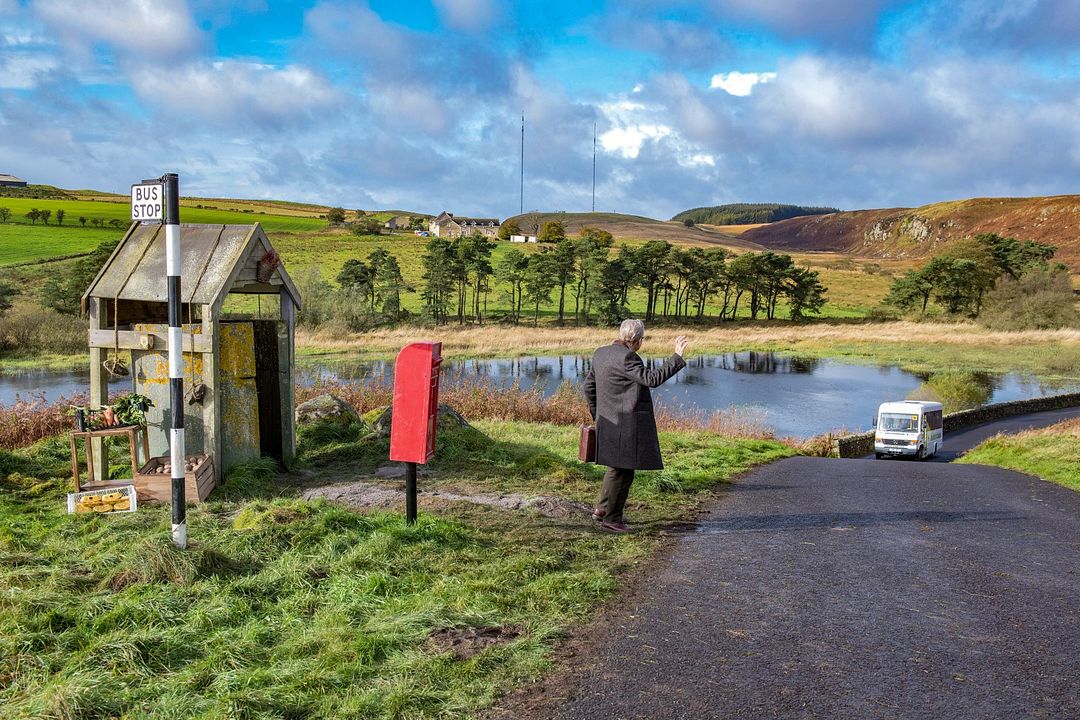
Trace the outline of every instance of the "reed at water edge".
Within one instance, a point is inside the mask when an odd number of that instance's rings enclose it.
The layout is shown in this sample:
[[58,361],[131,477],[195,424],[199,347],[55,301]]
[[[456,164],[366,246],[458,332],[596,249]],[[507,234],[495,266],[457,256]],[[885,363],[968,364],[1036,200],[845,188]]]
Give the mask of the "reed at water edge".
[[[540,387],[523,389],[517,385],[505,386],[479,381],[465,381],[446,385],[440,389],[440,402],[450,405],[467,419],[547,423],[559,425],[574,425],[590,423],[587,405],[578,386],[569,382],[561,384],[554,393],[546,397]],[[70,431],[75,423],[69,412],[71,405],[87,405],[87,396],[62,397],[48,403],[42,394],[0,408],[0,448],[8,450],[31,445],[40,440]],[[662,431],[709,431],[725,437],[769,439],[775,437],[766,425],[761,412],[751,408],[729,408],[722,411],[659,405],[656,412],[657,426]],[[311,386],[296,386],[296,404],[326,393],[334,394],[361,414],[391,405],[394,386],[389,379],[370,378],[356,382],[320,381]]]

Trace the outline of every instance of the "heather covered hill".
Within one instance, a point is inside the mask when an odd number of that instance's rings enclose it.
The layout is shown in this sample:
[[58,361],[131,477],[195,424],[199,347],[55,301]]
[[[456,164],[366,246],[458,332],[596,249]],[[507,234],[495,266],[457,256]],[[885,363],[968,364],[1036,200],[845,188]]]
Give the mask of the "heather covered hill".
[[1050,244],[1058,248],[1056,258],[1080,270],[1080,195],[1059,196],[1027,198],[981,198],[937,203],[913,209],[901,208],[854,211],[788,219],[749,230],[742,235],[742,239],[774,249],[847,252],[865,256],[924,258],[953,242],[987,232]]

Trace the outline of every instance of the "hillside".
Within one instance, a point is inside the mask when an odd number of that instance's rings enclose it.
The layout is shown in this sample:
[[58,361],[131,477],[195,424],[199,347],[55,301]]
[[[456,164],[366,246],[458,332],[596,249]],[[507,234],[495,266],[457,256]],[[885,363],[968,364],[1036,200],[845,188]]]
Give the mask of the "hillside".
[[1080,195],[1027,198],[982,198],[938,203],[912,209],[901,208],[840,212],[827,215],[793,218],[751,229],[742,234],[740,238],[774,249],[805,251],[837,251],[872,257],[919,258],[928,257],[945,245],[986,232],[1052,244],[1058,248],[1057,258],[1075,269],[1080,269]]
[[730,225],[740,226],[749,224],[773,222],[801,216],[820,215],[838,212],[837,208],[827,207],[811,207],[771,203],[738,203],[715,206],[694,208],[679,213],[672,218],[672,222],[682,222],[689,220],[696,224],[725,226]]
[[761,250],[760,246],[734,235],[696,227],[685,227],[682,223],[666,222],[640,216],[615,213],[544,213],[534,212],[507,218],[505,222],[512,219],[517,220],[524,232],[534,234],[547,222],[557,220],[564,224],[568,235],[576,235],[585,227],[593,227],[608,231],[618,240],[642,239],[649,240],[665,240],[672,243],[719,245],[738,250]]

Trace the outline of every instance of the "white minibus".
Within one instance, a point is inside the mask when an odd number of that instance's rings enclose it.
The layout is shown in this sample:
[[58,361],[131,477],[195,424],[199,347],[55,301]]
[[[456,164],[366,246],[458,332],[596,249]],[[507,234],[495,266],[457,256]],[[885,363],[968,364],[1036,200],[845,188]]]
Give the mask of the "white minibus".
[[910,401],[905,401],[884,403],[880,405],[874,424],[875,432],[874,441],[875,457],[879,459],[885,456],[896,455],[911,455],[921,460],[936,454],[943,445],[943,408],[941,403],[925,401]]

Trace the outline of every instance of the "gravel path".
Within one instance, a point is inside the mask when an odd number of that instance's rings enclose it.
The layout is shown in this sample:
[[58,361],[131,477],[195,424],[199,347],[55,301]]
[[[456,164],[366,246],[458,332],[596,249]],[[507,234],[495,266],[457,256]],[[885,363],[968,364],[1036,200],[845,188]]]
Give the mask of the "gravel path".
[[1014,472],[980,466],[792,457],[760,469],[722,493],[697,530],[677,538],[668,562],[586,631],[590,639],[571,655],[563,684],[539,698],[509,698],[492,716],[546,718],[781,718],[1005,720],[1024,718],[1080,718],[1080,494]]

